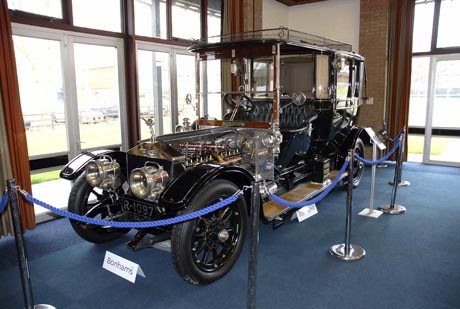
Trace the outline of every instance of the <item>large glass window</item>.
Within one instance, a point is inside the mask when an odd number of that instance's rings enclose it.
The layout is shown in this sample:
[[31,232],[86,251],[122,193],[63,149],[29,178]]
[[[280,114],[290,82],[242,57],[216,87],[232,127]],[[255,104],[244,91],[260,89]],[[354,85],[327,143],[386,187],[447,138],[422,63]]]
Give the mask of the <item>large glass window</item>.
[[429,144],[429,160],[433,161],[452,162],[456,164],[460,164],[460,158],[458,154],[460,150],[460,124],[457,116],[460,111],[460,57],[447,60],[441,58],[437,61],[436,66],[434,86],[434,96],[432,104],[432,114],[431,125],[432,129],[431,136],[431,140]]
[[460,0],[450,0],[448,1],[442,1],[440,10],[439,25],[437,41],[437,47],[440,48],[447,47],[460,46],[460,37],[458,34],[458,30],[460,27],[460,21],[459,17],[460,9]]
[[460,122],[458,119],[458,115],[460,115],[460,60],[441,60],[437,62],[436,70],[434,96],[433,117],[433,127],[442,128],[460,128]]
[[8,5],[9,9],[14,10],[18,10],[32,13],[42,15],[59,18],[63,18],[62,13],[61,0],[32,0],[34,1],[28,0],[8,0]]
[[415,6],[414,26],[413,37],[413,52],[423,52],[431,50],[431,42],[433,22],[434,6],[434,2],[423,2]]
[[200,18],[200,0],[172,0],[172,36],[177,38],[190,39],[200,39],[200,31],[201,27]]
[[201,115],[209,118],[210,119],[222,119],[222,108],[221,85],[221,60],[209,60],[207,61],[202,61],[201,64],[200,82],[201,88]]
[[[159,135],[173,132],[172,131],[171,98],[170,85],[169,54],[164,52],[159,52],[144,50],[138,50],[138,65],[139,87],[139,110],[140,117],[145,119],[152,118],[154,121],[154,134]],[[145,122],[141,120],[140,124],[141,130],[141,139],[148,139],[151,135],[149,129]]]
[[86,149],[104,146],[121,145],[121,140],[120,105],[118,77],[118,71],[117,48],[109,46],[102,46],[76,43],[74,47],[78,110],[81,148]]
[[408,124],[410,128],[416,128],[417,130],[408,134],[408,161],[421,162],[423,158],[422,156],[424,148],[425,137],[423,131],[418,130],[424,128],[425,128],[428,97],[428,87],[429,89],[428,81],[430,61],[430,57],[417,57],[412,59],[411,91],[410,96],[410,104]]
[[411,107],[409,111],[409,126],[420,127],[425,127],[427,101],[428,99],[428,76],[429,71],[430,57],[416,57],[412,59],[411,89],[410,96],[410,105]]
[[167,37],[167,19],[166,0],[137,0],[134,2],[135,12],[135,29],[136,35],[146,36],[151,37],[156,37],[164,39],[168,38]]
[[221,35],[221,20],[222,4],[222,0],[208,0],[207,19],[208,32],[208,36],[216,36]]
[[121,32],[121,14],[120,1],[116,0],[72,0],[73,19],[74,25],[84,27],[117,32]]
[[[459,57],[460,40],[455,30],[460,26],[460,22],[457,15],[460,8],[460,0],[416,0],[415,13],[413,51],[414,55],[412,63],[411,93],[409,107],[408,160],[448,165],[459,165],[460,161],[457,154],[460,150],[460,126],[455,116],[457,111],[460,107],[459,103],[460,95],[460,63]],[[419,54],[423,51],[423,56]]]
[[[179,124],[183,124],[184,118],[188,118],[192,122],[197,118],[195,109],[196,101],[195,97],[196,93],[195,57],[191,55],[185,55],[178,54],[176,57],[177,85],[177,96],[178,116],[178,120]],[[187,96],[192,98],[191,104],[187,103]]]
[[49,154],[66,152],[68,149],[66,128],[64,87],[63,82],[63,75],[60,61],[61,57],[60,42],[52,40],[25,37],[13,35],[18,74],[21,105],[25,125],[29,156],[32,158]]

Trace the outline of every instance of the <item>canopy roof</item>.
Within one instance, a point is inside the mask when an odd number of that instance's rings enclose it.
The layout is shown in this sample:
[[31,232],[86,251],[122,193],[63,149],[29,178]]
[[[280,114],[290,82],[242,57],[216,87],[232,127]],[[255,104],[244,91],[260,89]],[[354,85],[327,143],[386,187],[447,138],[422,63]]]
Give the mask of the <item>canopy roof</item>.
[[349,44],[316,35],[293,30],[282,27],[281,28],[269,29],[218,36],[210,37],[197,42],[188,49],[193,52],[203,52],[207,50],[222,47],[230,47],[230,48],[243,45],[271,45],[279,43],[294,46],[323,51],[331,50],[336,51],[351,52],[353,47]]

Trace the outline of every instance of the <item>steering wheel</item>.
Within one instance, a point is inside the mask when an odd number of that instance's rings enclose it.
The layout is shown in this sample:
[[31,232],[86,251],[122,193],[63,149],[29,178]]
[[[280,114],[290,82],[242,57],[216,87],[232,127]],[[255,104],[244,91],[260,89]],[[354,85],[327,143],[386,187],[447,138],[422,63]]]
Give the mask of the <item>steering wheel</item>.
[[[228,104],[234,109],[240,107],[242,107],[243,111],[248,112],[252,110],[253,109],[253,105],[252,101],[246,94],[242,93],[236,94],[230,93],[226,93],[223,97],[224,101]],[[235,94],[235,98],[231,97]]]

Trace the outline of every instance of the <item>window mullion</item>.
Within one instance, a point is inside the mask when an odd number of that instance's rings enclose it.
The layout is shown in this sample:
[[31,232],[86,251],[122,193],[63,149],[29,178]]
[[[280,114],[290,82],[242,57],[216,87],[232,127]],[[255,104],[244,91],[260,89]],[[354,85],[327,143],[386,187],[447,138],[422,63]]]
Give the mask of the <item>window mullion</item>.
[[435,51],[437,48],[437,41],[439,24],[440,8],[441,4],[441,0],[436,0],[435,3],[433,18],[433,24],[431,42],[431,51]]
[[172,0],[166,0],[167,4],[167,40],[172,40]]
[[201,15],[200,17],[201,21],[201,27],[200,31],[201,35],[201,38],[207,38],[208,36],[207,14],[208,8],[208,0],[201,0],[201,11],[200,9]]
[[62,11],[64,23],[69,24],[67,25],[73,26],[73,17],[72,0],[61,0]]

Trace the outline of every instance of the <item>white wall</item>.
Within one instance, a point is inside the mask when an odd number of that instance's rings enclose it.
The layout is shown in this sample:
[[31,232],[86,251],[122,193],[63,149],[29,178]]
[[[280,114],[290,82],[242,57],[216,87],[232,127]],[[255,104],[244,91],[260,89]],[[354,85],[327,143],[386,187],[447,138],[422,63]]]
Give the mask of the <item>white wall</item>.
[[359,31],[360,9],[360,0],[329,0],[311,4],[299,5],[289,7],[273,0],[263,0],[263,27],[269,26],[271,28],[283,25],[292,29],[322,36],[347,43],[352,44],[354,51],[359,51]]
[[263,9],[262,24],[262,28],[265,29],[278,28],[282,26],[287,27],[289,26],[288,16],[289,14],[289,7],[281,3],[274,0],[263,0]]

